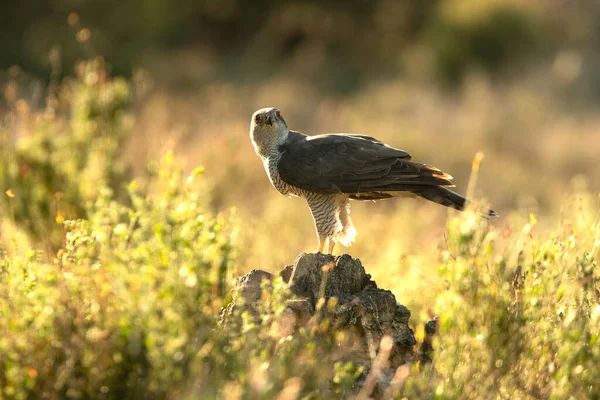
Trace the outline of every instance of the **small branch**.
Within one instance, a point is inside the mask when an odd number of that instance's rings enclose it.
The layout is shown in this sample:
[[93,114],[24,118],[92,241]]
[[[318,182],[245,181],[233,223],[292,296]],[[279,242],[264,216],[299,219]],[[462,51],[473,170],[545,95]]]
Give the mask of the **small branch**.
[[451,258],[455,261],[457,260],[455,256],[452,253],[449,248],[449,245],[447,237],[445,231],[443,235],[444,237],[445,243],[447,247],[447,250]]

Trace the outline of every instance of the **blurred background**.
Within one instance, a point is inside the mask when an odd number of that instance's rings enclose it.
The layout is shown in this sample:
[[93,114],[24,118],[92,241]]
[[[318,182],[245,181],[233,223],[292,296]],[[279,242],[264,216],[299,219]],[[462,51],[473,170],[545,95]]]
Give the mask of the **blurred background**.
[[[120,158],[131,167],[133,176],[143,177],[155,161],[171,148],[187,172],[202,164],[206,172],[206,200],[215,211],[234,207],[241,223],[237,266],[241,273],[254,268],[273,270],[292,262],[299,252],[315,250],[317,242],[312,220],[304,200],[283,198],[271,186],[248,138],[249,118],[256,109],[275,105],[282,111],[291,128],[310,134],[342,132],[369,134],[410,152],[415,160],[426,162],[454,175],[460,193],[465,193],[475,153],[485,153],[474,197],[487,199],[502,216],[495,227],[506,233],[533,212],[541,216],[560,216],[563,195],[577,189],[600,189],[600,112],[600,3],[583,0],[480,1],[476,0],[293,1],[189,0],[19,0],[0,4],[0,87],[3,94],[0,109],[3,118],[15,111],[42,112],[48,107],[55,82],[75,74],[79,60],[102,57],[108,76],[124,76],[133,86],[132,121]],[[376,279],[384,276],[401,300],[427,287],[428,265],[435,261],[444,245],[444,226],[448,210],[416,199],[353,204],[353,218],[359,234],[355,246],[346,250],[372,268]],[[13,129],[12,140],[21,141],[28,131]],[[402,285],[403,279],[419,278],[422,285]]]

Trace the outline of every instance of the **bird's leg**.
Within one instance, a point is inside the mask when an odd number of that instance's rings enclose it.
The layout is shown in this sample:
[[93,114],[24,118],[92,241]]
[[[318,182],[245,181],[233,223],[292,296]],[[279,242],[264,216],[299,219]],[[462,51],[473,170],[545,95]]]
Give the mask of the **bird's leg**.
[[324,252],[325,245],[327,240],[327,238],[319,238],[319,243],[318,247],[317,252],[322,253]]
[[317,251],[321,253],[325,253],[325,248],[328,238],[334,235],[339,225],[339,222],[337,216],[337,204],[333,195],[324,195],[313,193],[306,198],[315,223],[316,232],[319,242]]
[[336,244],[336,242],[330,238],[328,244],[328,253],[331,254],[333,253],[333,250]]

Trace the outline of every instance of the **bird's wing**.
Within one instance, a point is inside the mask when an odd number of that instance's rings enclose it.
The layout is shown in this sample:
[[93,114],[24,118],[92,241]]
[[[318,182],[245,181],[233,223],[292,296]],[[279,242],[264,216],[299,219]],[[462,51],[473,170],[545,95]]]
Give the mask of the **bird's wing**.
[[340,193],[359,193],[415,190],[424,185],[445,186],[453,186],[451,176],[434,167],[409,161],[411,157],[407,152],[387,146],[380,141],[368,136],[340,134],[332,134],[309,137],[290,130],[290,139],[279,148],[282,154],[278,166],[279,177],[288,184],[310,191],[327,194]]

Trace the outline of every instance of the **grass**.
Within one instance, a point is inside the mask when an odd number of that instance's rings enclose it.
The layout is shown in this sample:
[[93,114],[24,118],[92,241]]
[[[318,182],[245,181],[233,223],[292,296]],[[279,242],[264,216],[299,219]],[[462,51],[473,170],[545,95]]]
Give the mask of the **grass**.
[[[598,124],[592,115],[579,119],[550,101],[551,95],[535,97],[535,80],[497,91],[475,77],[453,103],[438,93],[399,82],[366,88],[361,95],[341,100],[327,99],[310,106],[293,103],[300,88],[292,82],[275,82],[281,89],[276,96],[255,87],[214,86],[199,93],[197,101],[207,105],[185,126],[184,115],[194,115],[189,102],[179,103],[158,90],[139,103],[135,84],[106,75],[101,61],[80,64],[78,78],[61,83],[61,94],[42,111],[16,99],[1,126],[2,230],[0,264],[0,392],[2,398],[275,398],[327,398],[348,396],[359,371],[350,363],[341,363],[329,357],[345,333],[327,329],[304,329],[282,337],[278,329],[289,293],[281,282],[265,291],[259,316],[240,310],[223,326],[217,322],[233,276],[258,268],[274,271],[317,244],[310,215],[302,200],[284,198],[270,188],[261,166],[248,143],[246,118],[258,102],[279,105],[289,122],[311,132],[343,130],[372,133],[455,175],[464,190],[472,156],[477,149],[485,152],[474,197],[486,194],[503,217],[490,222],[471,212],[459,213],[412,200],[353,204],[353,215],[359,234],[356,245],[344,250],[361,259],[368,272],[413,312],[412,323],[421,340],[423,323],[437,314],[441,329],[434,342],[434,362],[431,367],[413,366],[397,385],[398,397],[417,398],[599,398],[600,279],[597,264],[600,241],[600,197],[577,174],[585,171],[593,183],[599,171],[588,166],[596,145],[590,139]],[[536,126],[538,136],[510,135]],[[197,130],[192,142],[185,129]],[[167,140],[162,130],[178,133]],[[310,99],[310,86],[300,91]]]

